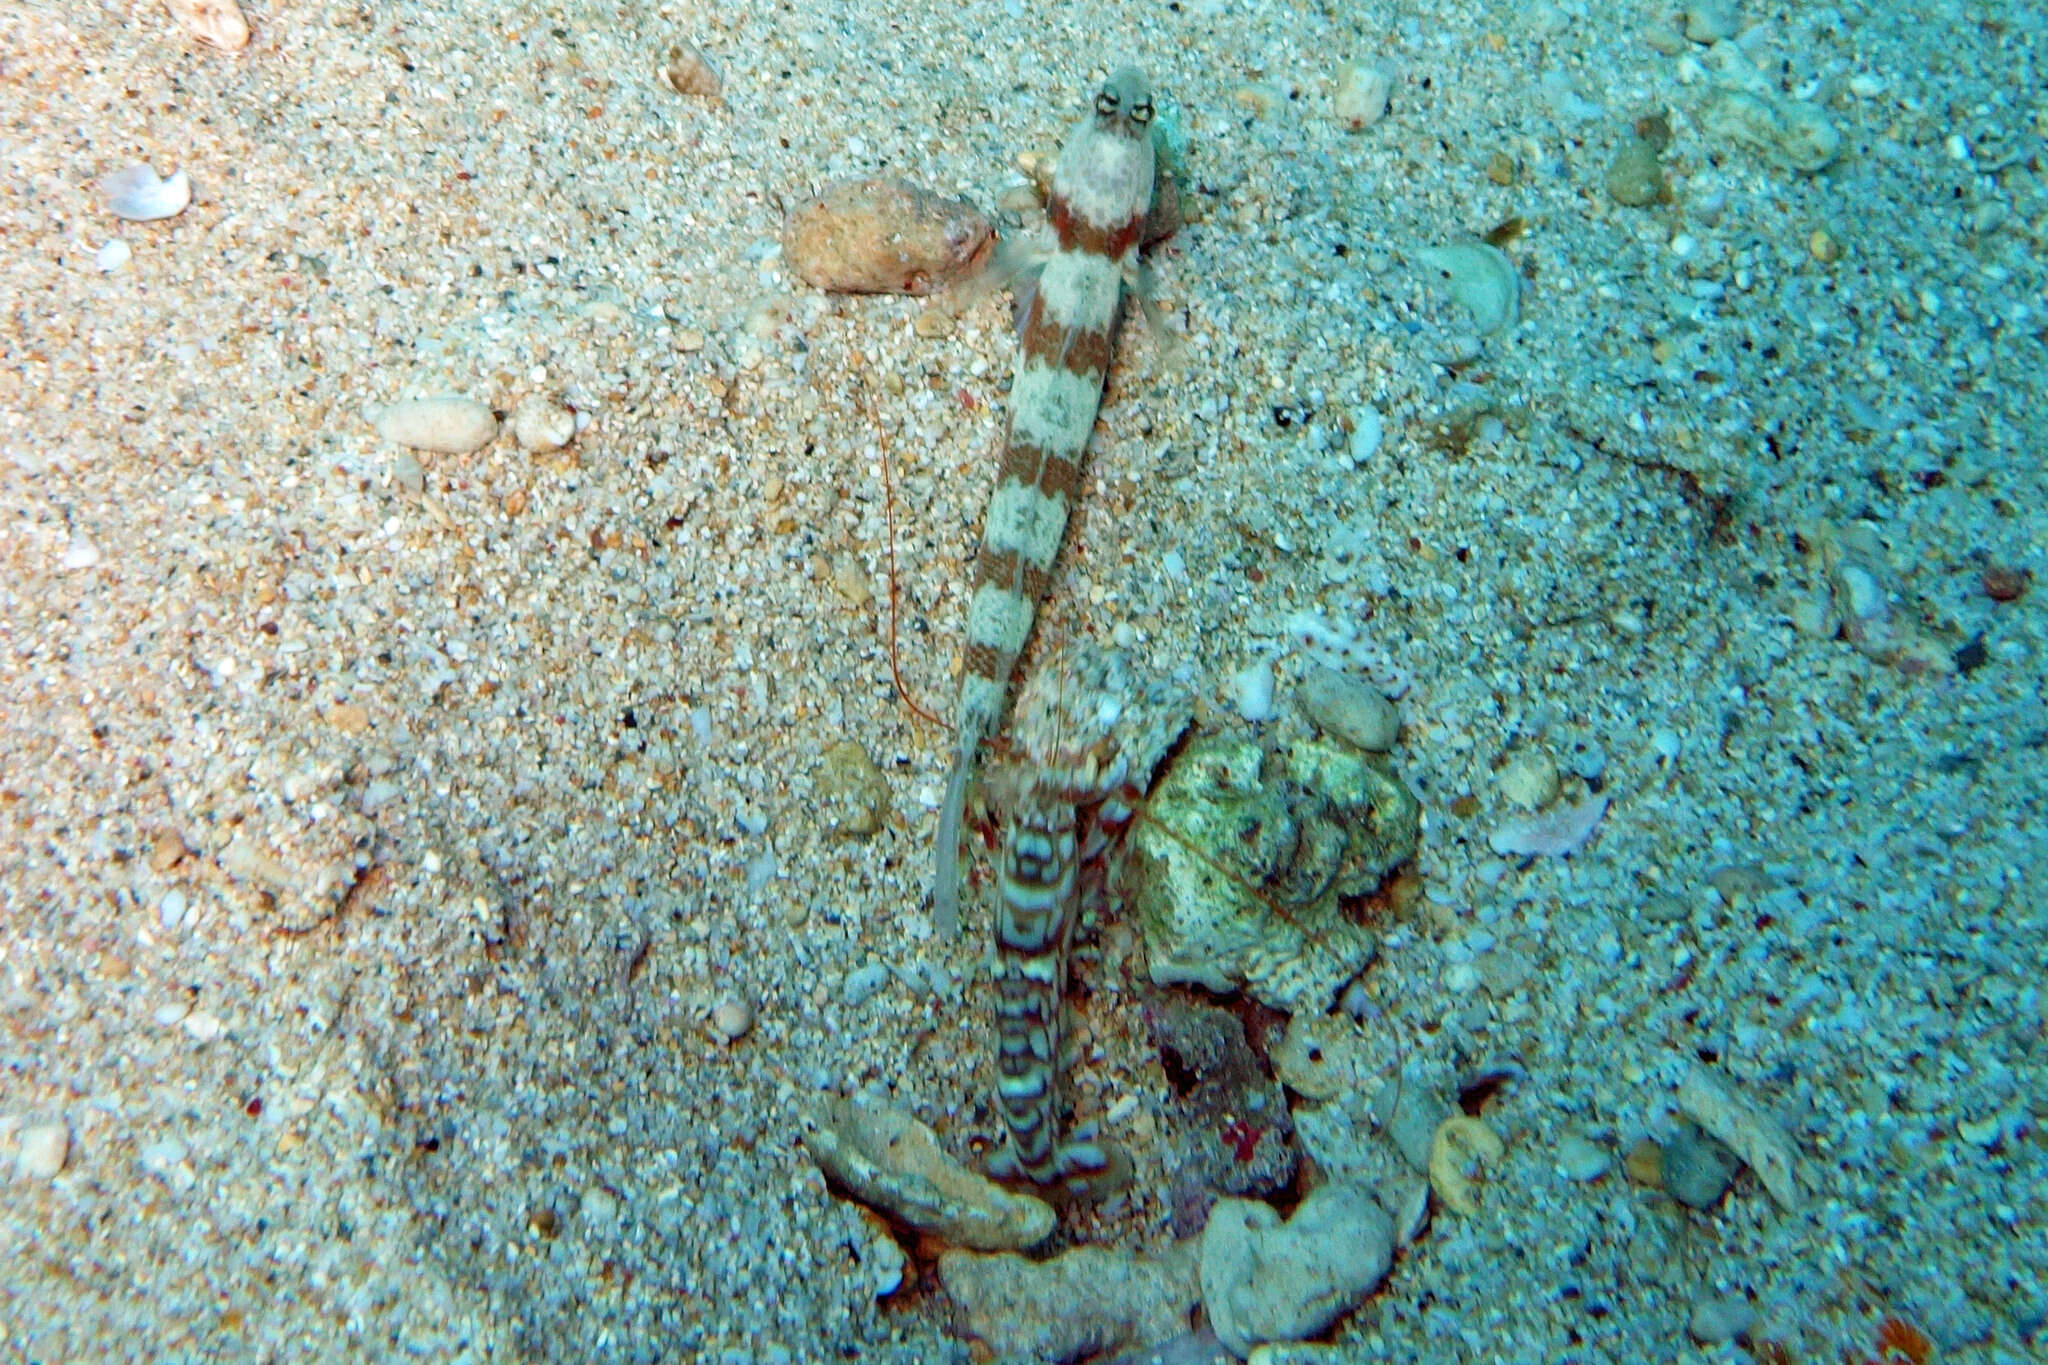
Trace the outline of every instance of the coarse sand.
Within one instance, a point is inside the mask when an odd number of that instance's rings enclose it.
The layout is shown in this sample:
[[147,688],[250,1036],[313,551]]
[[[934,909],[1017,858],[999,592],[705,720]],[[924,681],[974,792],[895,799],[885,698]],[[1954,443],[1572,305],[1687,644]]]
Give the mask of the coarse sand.
[[[1015,222],[1019,154],[1052,151],[1109,65],[1144,61],[1183,151],[1188,225],[1153,254],[1182,363],[1127,326],[1041,640],[1093,634],[1201,681],[1215,726],[1234,725],[1232,676],[1271,657],[1287,715],[1301,674],[1285,623],[1308,611],[1382,650],[1410,681],[1394,763],[1426,809],[1413,897],[1354,1001],[1387,1060],[1450,1105],[1460,1089],[1507,1151],[1478,1175],[1473,1218],[1443,1208],[1336,1338],[1335,1360],[1873,1359],[1885,1319],[1925,1332],[1946,1362],[2038,1359],[2048,1315],[2044,615],[2048,61],[2038,10],[2018,3],[1257,5],[1226,3],[265,4],[241,53],[201,45],[158,4],[25,2],[0,27],[0,1359],[966,1361],[922,1248],[892,1298],[886,1232],[828,1191],[797,1145],[800,1117],[828,1093],[886,1096],[967,1157],[994,1141],[983,891],[953,943],[930,932],[931,837],[950,746],[892,684],[882,444],[892,459],[903,683],[946,713],[1014,343],[1006,302],[820,295],[780,261],[783,213],[832,176],[897,175]],[[1064,1240],[1156,1249],[1171,1235],[1176,1155],[1135,930],[1108,922],[1077,998],[1076,1110],[1109,1112],[1141,1175],[1127,1198],[1067,1217]],[[1790,1139],[1804,1198],[1784,1208],[1751,1171],[1702,1211],[1635,1180],[1625,1156],[1676,1135],[1679,1083],[1704,1066]],[[381,441],[364,410],[441,394],[576,425],[564,449],[417,453]],[[1571,857],[1496,855],[1535,754],[1605,815]],[[1520,320],[1487,336],[1426,262],[1487,237],[1514,265]],[[887,779],[884,827],[839,838],[818,817],[821,756],[850,740]],[[156,223],[117,220],[99,186],[134,161],[190,175],[190,208]],[[723,76],[721,97],[678,94],[656,72],[687,41]],[[1332,104],[1390,75],[1384,118]]]

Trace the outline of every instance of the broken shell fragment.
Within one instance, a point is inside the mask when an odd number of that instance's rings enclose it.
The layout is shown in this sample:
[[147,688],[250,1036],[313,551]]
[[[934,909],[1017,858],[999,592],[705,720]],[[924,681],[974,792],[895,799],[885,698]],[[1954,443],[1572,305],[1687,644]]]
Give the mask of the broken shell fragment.
[[670,48],[660,77],[671,89],[683,96],[715,100],[722,96],[723,78],[719,68],[693,44],[682,42]]
[[189,177],[182,169],[167,178],[159,178],[150,166],[139,162],[124,167],[101,179],[100,188],[106,206],[116,217],[129,221],[156,221],[173,217],[183,212],[191,201],[192,195]]
[[1481,241],[1424,249],[1418,255],[1421,262],[1441,278],[1454,300],[1470,312],[1475,329],[1483,336],[1514,326],[1519,316],[1519,277],[1511,260],[1496,247]]
[[250,28],[236,0],[165,0],[166,8],[175,20],[190,33],[213,46],[232,53],[246,47],[250,39]]

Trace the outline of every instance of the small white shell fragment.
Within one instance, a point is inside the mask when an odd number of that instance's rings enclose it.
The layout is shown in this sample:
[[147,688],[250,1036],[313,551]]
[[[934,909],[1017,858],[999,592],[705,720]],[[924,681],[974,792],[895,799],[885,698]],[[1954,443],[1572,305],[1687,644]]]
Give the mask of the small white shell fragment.
[[112,273],[126,266],[132,258],[132,249],[123,239],[113,238],[103,245],[98,251],[95,258],[97,267],[102,273]]
[[1256,724],[1269,720],[1274,716],[1275,673],[1272,660],[1259,659],[1237,671],[1231,678],[1231,692],[1234,705],[1243,719]]
[[78,571],[98,566],[102,557],[99,548],[88,538],[75,532],[67,542],[61,561],[62,568],[66,571]]
[[1393,83],[1392,73],[1382,64],[1348,63],[1339,70],[1333,100],[1333,111],[1340,124],[1353,133],[1360,132],[1379,122],[1389,108]]
[[49,1180],[62,1171],[68,1159],[69,1135],[67,1126],[61,1122],[28,1126],[21,1131],[16,1157],[16,1173],[20,1178]]
[[522,399],[511,414],[510,425],[515,441],[526,451],[540,453],[558,450],[573,440],[576,434],[576,414],[535,393]]
[[166,8],[179,24],[198,38],[225,51],[239,51],[246,47],[250,39],[250,28],[236,0],[165,0]]
[[1752,1168],[1774,1201],[1787,1212],[1796,1212],[1802,1203],[1793,1144],[1778,1125],[1709,1070],[1694,1063],[1682,1081],[1677,1092],[1678,1109]]
[[467,454],[482,447],[496,437],[499,425],[489,406],[463,397],[445,396],[404,400],[381,408],[366,409],[364,415],[383,439],[409,448],[447,454]]
[[1423,249],[1418,258],[1445,282],[1453,299],[1467,309],[1479,334],[1488,335],[1514,325],[1519,319],[1519,277],[1511,260],[1498,248],[1479,241]]
[[156,221],[173,217],[183,212],[191,203],[192,193],[189,178],[182,169],[167,178],[159,178],[149,165],[134,162],[101,179],[99,188],[107,209],[117,217],[127,221]]

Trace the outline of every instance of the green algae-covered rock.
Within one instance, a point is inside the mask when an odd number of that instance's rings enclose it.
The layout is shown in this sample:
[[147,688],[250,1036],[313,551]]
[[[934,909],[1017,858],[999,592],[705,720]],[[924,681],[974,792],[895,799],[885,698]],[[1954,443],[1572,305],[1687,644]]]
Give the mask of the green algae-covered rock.
[[1264,1004],[1290,1012],[1304,1004],[1322,1010],[1370,962],[1377,945],[1372,933],[1346,915],[1343,902],[1375,892],[1390,872],[1413,856],[1419,837],[1419,804],[1379,762],[1329,740],[1307,741],[1270,755],[1255,739],[1221,734],[1198,739],[1179,755],[1155,789],[1134,832],[1129,898],[1146,936],[1151,976],[1159,984],[1198,984],[1223,993],[1242,987]]

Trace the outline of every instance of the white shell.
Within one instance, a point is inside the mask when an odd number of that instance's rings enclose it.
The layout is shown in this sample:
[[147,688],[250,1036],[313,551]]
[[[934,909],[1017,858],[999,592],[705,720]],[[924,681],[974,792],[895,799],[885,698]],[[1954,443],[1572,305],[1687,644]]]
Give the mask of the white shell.
[[101,179],[100,189],[107,207],[116,217],[130,221],[156,221],[176,216],[190,205],[192,194],[188,176],[181,170],[166,178],[159,178],[151,167],[145,164],[135,163],[124,167]]
[[236,0],[165,0],[166,8],[177,22],[193,35],[214,46],[227,51],[238,51],[246,47],[250,39],[250,28]]
[[125,241],[119,238],[113,238],[103,245],[96,254],[97,268],[104,273],[111,273],[124,267],[132,258],[132,250]]
[[1425,249],[1418,254],[1422,263],[1441,277],[1455,300],[1469,311],[1478,332],[1483,336],[1513,326],[1519,315],[1519,276],[1506,254],[1488,243],[1472,242]]

